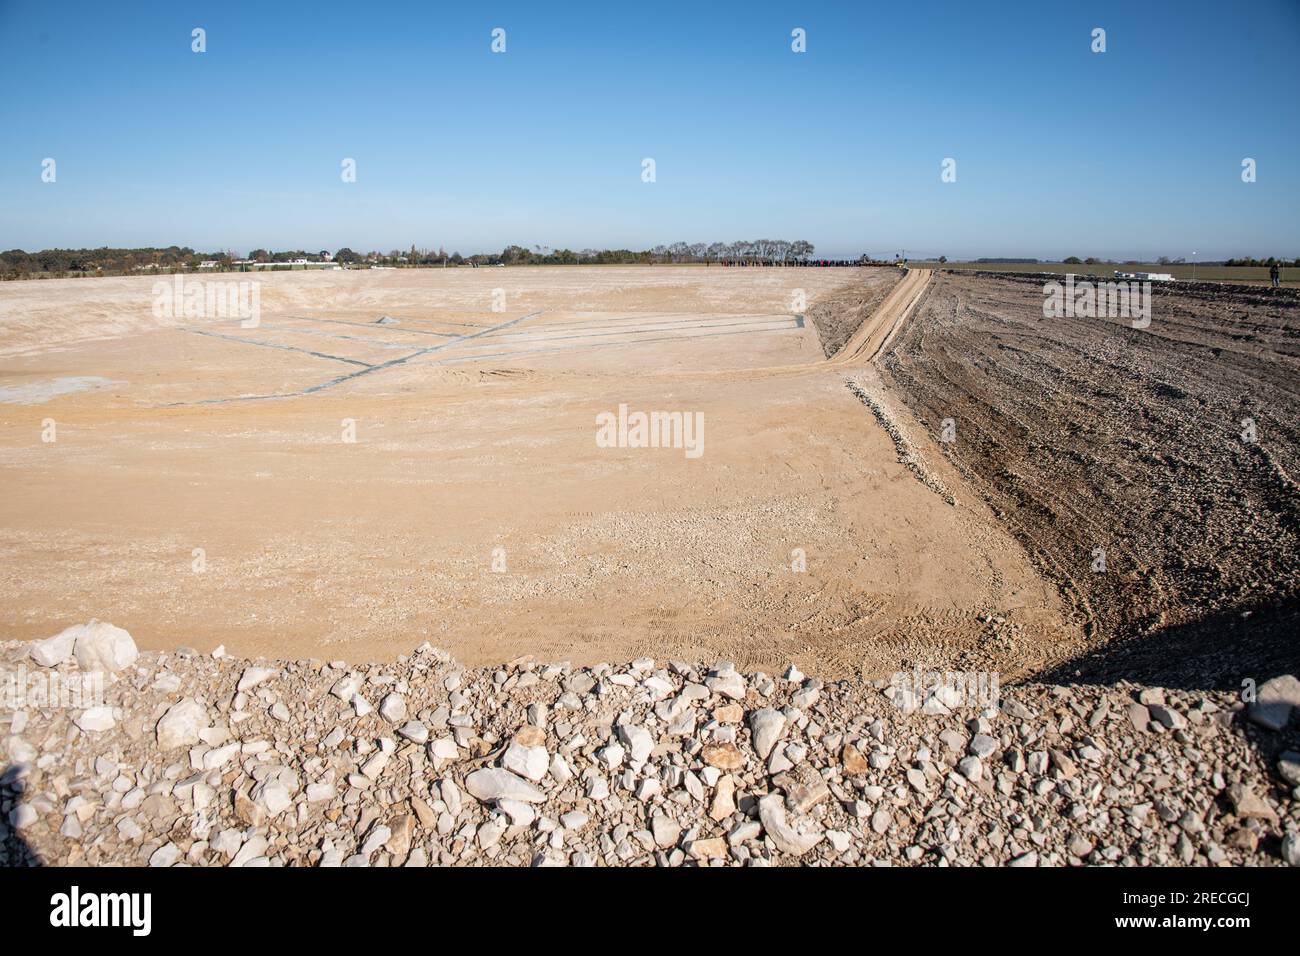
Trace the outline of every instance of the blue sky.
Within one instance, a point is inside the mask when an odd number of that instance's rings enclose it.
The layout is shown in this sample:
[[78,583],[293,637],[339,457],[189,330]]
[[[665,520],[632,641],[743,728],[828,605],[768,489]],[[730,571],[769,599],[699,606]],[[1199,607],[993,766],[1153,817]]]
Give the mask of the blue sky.
[[[646,248],[659,243],[768,237],[810,240],[826,255],[876,254],[1153,257],[1300,254],[1300,128],[1293,101],[1300,77],[1300,2],[971,3],[437,4],[0,2],[0,248],[185,245],[201,249],[443,247],[468,254],[507,245]],[[192,28],[207,29],[207,53],[190,52]],[[1092,28],[1107,30],[1107,52],[1090,52]],[[507,53],[489,51],[494,27],[506,29]],[[789,49],[794,27],[807,30],[807,53]],[[357,160],[357,182],[340,181],[344,157]],[[957,182],[940,182],[940,163],[955,158]],[[644,157],[655,158],[657,182],[640,181]],[[1245,156],[1257,161],[1257,182],[1239,178]],[[45,157],[57,162],[57,183],[40,181]]]

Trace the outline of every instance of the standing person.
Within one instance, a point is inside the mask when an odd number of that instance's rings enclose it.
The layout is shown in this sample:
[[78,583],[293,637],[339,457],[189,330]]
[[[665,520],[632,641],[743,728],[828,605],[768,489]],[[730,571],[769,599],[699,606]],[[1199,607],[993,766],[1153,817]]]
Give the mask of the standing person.
[[1270,267],[1270,271],[1269,273],[1272,287],[1277,288],[1280,284],[1280,272],[1278,264],[1276,262]]

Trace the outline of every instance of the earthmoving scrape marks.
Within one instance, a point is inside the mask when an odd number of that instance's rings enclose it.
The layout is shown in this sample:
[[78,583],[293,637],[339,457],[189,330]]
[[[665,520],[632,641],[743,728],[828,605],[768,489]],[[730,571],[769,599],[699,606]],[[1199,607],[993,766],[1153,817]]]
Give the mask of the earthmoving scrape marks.
[[270,341],[265,338],[253,338],[210,330],[192,329],[183,329],[182,331],[232,342],[309,355],[316,358],[364,367],[370,367],[369,363],[359,360],[309,349],[292,345]]
[[[352,336],[347,339],[336,339],[339,346],[326,351],[321,348],[295,344],[287,340],[313,330],[308,327],[297,327],[287,323],[285,318],[269,320],[252,329],[232,331],[187,328],[180,331],[260,348],[302,354],[318,359],[353,366],[354,370],[296,390],[259,394],[250,394],[169,404],[198,405],[286,398],[316,393],[356,379],[409,363],[413,360],[514,326],[543,313],[536,312],[468,332],[448,336],[436,331],[408,329],[402,331],[433,336],[422,340],[433,344],[413,348],[414,342],[401,347],[392,334],[401,326],[374,324],[374,340]],[[375,355],[375,351],[401,351],[405,354],[383,358]],[[320,322],[312,319],[289,317],[298,322]]]
[[548,320],[519,331],[494,330],[471,342],[463,340],[451,344],[437,362],[446,364],[538,354],[636,346],[726,335],[746,335],[797,331],[804,328],[803,316],[783,314],[737,314],[661,313],[642,315],[567,312],[549,314]]
[[444,342],[461,338],[470,332],[480,331],[484,326],[470,326],[460,323],[439,323],[433,328],[417,325],[407,326],[400,319],[394,324],[298,315],[276,315],[265,319],[253,327],[184,327],[182,331],[249,345],[300,353],[321,359],[355,365],[380,365],[393,358],[395,353],[408,353],[436,342]]
[[[394,315],[389,323],[342,314],[329,316],[291,315],[269,316],[252,329],[236,324],[201,328],[185,327],[181,331],[236,347],[299,356],[313,366],[319,361],[348,367],[342,373],[295,389],[242,394],[173,404],[215,404],[309,395],[399,366],[428,361],[437,365],[600,349],[629,348],[723,336],[799,334],[805,327],[804,316],[786,314],[660,313],[641,314],[564,312],[549,314],[539,311],[503,321],[482,323],[483,317],[413,319]],[[524,328],[516,327],[547,314],[548,318]],[[274,359],[269,362],[266,378],[275,373]]]
[[408,363],[412,360],[453,347],[461,343],[488,335],[495,331],[511,327],[543,313],[537,312],[525,315],[473,333],[466,334],[457,338],[427,347],[384,363],[344,375],[304,390],[300,394],[313,393],[365,375]]
[[496,316],[461,316],[455,319],[442,316],[427,318],[388,314],[378,315],[372,311],[357,315],[347,312],[332,312],[327,315],[315,315],[302,312],[276,317],[281,321],[309,324],[321,333],[348,334],[371,337],[380,332],[390,333],[395,341],[410,342],[429,337],[450,339],[485,329],[497,324]]

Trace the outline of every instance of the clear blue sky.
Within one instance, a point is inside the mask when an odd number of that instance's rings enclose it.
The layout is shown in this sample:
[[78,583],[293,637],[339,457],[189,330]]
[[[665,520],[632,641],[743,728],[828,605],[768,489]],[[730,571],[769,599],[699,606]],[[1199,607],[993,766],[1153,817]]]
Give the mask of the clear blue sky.
[[[439,247],[468,254],[506,245],[643,248],[671,242],[804,237],[823,254],[892,253],[959,256],[1158,256],[1300,255],[1300,3],[1294,0],[1084,3],[561,3],[79,3],[0,0],[0,248],[181,245],[204,249]],[[507,30],[507,53],[489,52],[492,28]],[[806,28],[808,53],[791,53],[790,31]],[[1090,52],[1092,28],[1107,29],[1107,53]],[[191,53],[190,31],[207,29],[207,53]],[[939,181],[943,158],[957,159],[957,183]],[[1242,158],[1257,160],[1258,182],[1241,183]],[[642,157],[656,159],[657,183],[641,183]],[[357,160],[356,184],[339,179],[344,156]],[[41,161],[57,161],[57,183],[41,183]]]

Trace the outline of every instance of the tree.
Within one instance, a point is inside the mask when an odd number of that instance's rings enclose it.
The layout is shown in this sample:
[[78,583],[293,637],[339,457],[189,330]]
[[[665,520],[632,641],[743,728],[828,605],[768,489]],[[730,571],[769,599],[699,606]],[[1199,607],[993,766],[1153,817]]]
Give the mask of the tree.
[[790,244],[789,254],[794,258],[800,261],[806,261],[813,256],[815,249],[813,244],[805,240],[796,240]]

